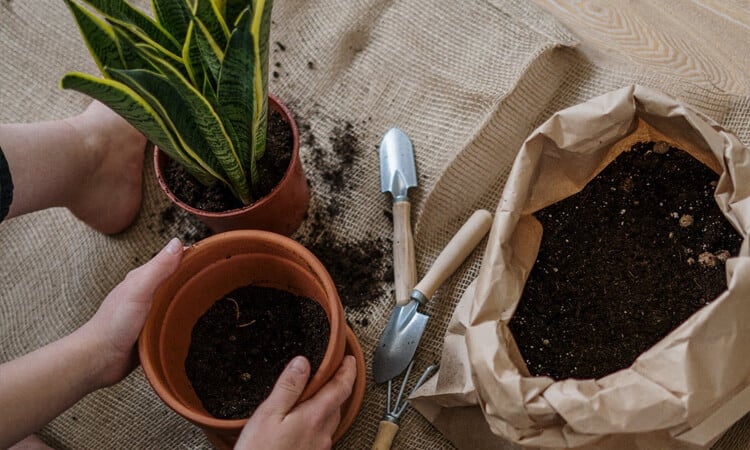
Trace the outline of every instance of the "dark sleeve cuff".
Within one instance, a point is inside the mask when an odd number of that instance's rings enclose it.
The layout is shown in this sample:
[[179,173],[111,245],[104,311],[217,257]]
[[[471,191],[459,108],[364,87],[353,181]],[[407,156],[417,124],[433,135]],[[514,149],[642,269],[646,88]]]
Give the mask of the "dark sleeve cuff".
[[13,197],[13,184],[8,164],[2,149],[0,149],[0,222],[7,216]]

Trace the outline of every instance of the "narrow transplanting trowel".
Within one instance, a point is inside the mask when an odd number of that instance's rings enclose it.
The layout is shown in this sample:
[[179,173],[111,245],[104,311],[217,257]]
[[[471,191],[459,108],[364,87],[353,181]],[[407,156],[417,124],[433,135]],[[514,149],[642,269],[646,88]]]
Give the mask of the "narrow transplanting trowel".
[[408,303],[411,290],[416,282],[416,271],[413,239],[410,220],[410,205],[408,197],[408,189],[417,186],[417,181],[412,143],[406,134],[398,128],[391,128],[384,134],[379,148],[381,183],[381,192],[391,192],[392,199],[394,233],[393,240],[393,259],[395,298],[397,305],[404,305]]
[[429,316],[417,311],[418,306],[427,302],[442,283],[453,274],[483,238],[491,227],[492,216],[487,210],[477,210],[466,222],[442,251],[426,274],[411,293],[409,303],[404,306],[396,306],[390,318],[375,350],[373,364],[373,378],[376,383],[382,383],[398,375],[407,368],[415,353],[418,344],[425,328]]

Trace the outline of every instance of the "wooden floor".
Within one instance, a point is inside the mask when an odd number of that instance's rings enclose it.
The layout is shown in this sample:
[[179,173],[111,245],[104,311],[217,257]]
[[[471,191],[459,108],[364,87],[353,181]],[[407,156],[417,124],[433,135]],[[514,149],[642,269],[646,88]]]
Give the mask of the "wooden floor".
[[750,95],[750,1],[746,0],[535,0],[533,1],[560,20],[581,40],[581,50],[593,60],[608,64],[638,64],[652,70],[679,76],[703,86],[742,96]]

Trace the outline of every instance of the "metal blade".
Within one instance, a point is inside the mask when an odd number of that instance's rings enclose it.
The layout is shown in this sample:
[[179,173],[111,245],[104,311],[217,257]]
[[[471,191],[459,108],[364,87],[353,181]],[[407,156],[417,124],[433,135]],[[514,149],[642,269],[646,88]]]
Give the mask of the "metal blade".
[[406,199],[408,188],[417,186],[417,181],[412,143],[409,138],[403,131],[398,128],[392,128],[387,131],[383,137],[379,148],[381,183],[381,191],[391,193],[395,201]]
[[404,306],[396,306],[393,311],[379,342],[374,354],[373,365],[373,378],[376,383],[382,383],[400,374],[409,364],[413,357],[429,317],[417,311],[418,302],[413,300]]

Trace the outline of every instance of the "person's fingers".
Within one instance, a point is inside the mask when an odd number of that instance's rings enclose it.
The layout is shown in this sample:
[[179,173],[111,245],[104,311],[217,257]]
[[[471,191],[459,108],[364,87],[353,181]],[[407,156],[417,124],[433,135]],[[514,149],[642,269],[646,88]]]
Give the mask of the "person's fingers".
[[154,292],[159,285],[172,274],[179,264],[183,250],[182,242],[177,238],[173,238],[161,251],[145,264],[131,271],[116,289],[127,292],[127,296],[135,300],[150,300]]
[[338,427],[341,419],[341,412],[340,407],[335,407],[325,419],[323,425],[323,432],[328,436],[332,436]]
[[317,411],[336,411],[351,394],[356,375],[356,362],[353,356],[346,355],[341,365],[332,379],[327,383],[311,398],[305,403],[306,407],[312,408]]
[[142,266],[131,271],[120,284],[116,286],[104,301],[93,320],[93,326],[99,335],[106,336],[116,350],[123,352],[129,352],[142,327],[151,306],[154,293],[158,286],[175,271],[181,259],[183,248],[179,239],[174,238],[156,255],[148,262]]
[[285,416],[294,407],[301,395],[307,383],[310,373],[310,365],[307,359],[302,356],[297,356],[291,360],[279,377],[272,391],[264,402],[257,408],[265,414],[270,415]]

